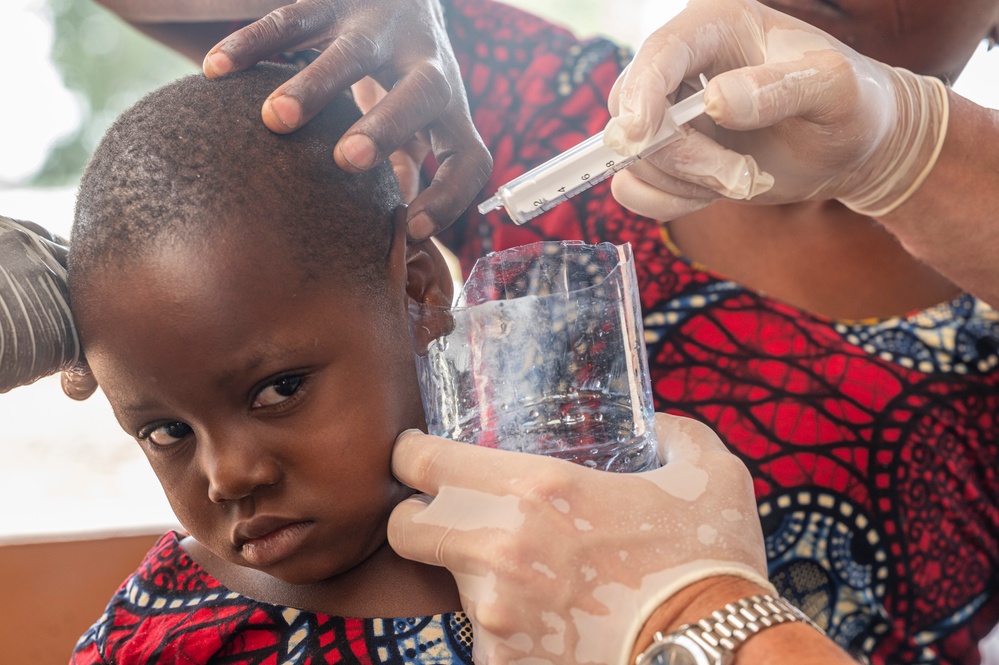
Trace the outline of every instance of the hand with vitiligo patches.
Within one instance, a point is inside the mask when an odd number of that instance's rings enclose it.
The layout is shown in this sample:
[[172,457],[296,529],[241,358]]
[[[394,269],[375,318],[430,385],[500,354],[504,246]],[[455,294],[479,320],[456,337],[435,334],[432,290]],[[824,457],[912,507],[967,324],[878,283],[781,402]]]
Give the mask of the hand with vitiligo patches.
[[402,482],[423,492],[398,505],[389,522],[389,539],[393,548],[405,557],[448,568],[455,578],[474,631],[474,659],[481,664],[507,663],[524,659],[537,662],[625,664],[646,619],[675,593],[697,581],[717,576],[738,576],[773,591],[767,579],[763,539],[749,472],[708,427],[690,419],[656,414],[656,433],[663,467],[649,472],[624,475],[594,470],[557,459],[469,446],[411,431],[400,435],[393,456],[393,472]]
[[628,209],[661,220],[676,219],[724,198],[766,204],[837,199],[856,212],[873,217],[883,217],[906,201],[926,178],[937,159],[948,125],[948,93],[942,81],[867,58],[823,31],[751,0],[691,0],[684,11],[647,38],[608,96],[612,116],[604,135],[606,144],[623,154],[638,154],[669,117],[666,110],[686,82],[699,89],[698,76],[708,77],[705,93],[706,116],[678,133],[675,141],[615,175],[612,192]]

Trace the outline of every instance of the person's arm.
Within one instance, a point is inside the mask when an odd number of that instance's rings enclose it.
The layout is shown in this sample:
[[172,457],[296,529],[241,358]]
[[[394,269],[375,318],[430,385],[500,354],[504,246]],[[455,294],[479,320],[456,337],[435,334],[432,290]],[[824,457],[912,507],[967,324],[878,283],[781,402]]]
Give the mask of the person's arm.
[[674,219],[724,198],[767,204],[836,199],[857,212],[878,219],[914,254],[969,291],[999,306],[999,222],[993,213],[999,196],[999,156],[993,148],[999,138],[998,113],[979,107],[946,89],[940,81],[872,60],[816,28],[750,0],[691,0],[686,10],[648,37],[608,100],[613,116],[606,129],[607,142],[623,153],[640,151],[662,124],[671,95],[702,73],[709,79],[704,96],[711,123],[693,122],[674,142],[614,177],[613,195],[631,210],[662,220]]
[[[804,623],[787,623],[769,628],[755,635],[736,651],[732,665],[856,665],[856,661],[826,636]],[[684,624],[694,623],[709,616],[729,603],[767,591],[745,580],[719,577],[707,579],[684,588],[654,611],[640,633],[627,665],[633,664],[638,656],[652,643],[656,631],[667,633]]]
[[[491,171],[492,159],[472,123],[458,67],[448,41],[440,4],[435,0],[381,0],[361,3],[342,0],[303,0],[294,4],[275,0],[218,0],[209,4],[187,0],[99,0],[143,32],[193,58],[203,47],[207,52],[203,65],[206,76],[215,77],[242,70],[279,53],[312,48],[319,52],[315,59],[264,101],[261,118],[273,132],[288,133],[309,121],[331,98],[365,76],[371,76],[390,93],[344,134],[333,150],[338,165],[348,171],[361,172],[382,161],[420,130],[426,131],[440,166],[431,183],[413,200],[409,208],[410,234],[420,240],[451,224],[481,190]],[[261,17],[257,20],[212,44],[226,21]]]
[[[402,482],[427,494],[414,496],[397,506],[389,521],[389,543],[402,556],[451,570],[475,634],[474,657],[477,663],[500,663],[525,658],[568,665],[585,662],[627,665],[651,640],[654,632],[701,619],[730,602],[760,593],[775,593],[767,578],[763,539],[749,472],[707,426],[689,419],[657,414],[656,431],[663,467],[640,474],[617,474],[593,470],[558,459],[471,446],[412,432],[401,434],[393,454],[393,472]],[[806,625],[771,628],[748,640],[737,662],[817,664],[853,662],[819,631]]]
[[905,204],[878,220],[895,235],[909,252],[932,266],[955,283],[995,307],[999,306],[999,175],[999,111],[982,107],[950,91],[950,118],[945,142],[935,165],[924,182]]

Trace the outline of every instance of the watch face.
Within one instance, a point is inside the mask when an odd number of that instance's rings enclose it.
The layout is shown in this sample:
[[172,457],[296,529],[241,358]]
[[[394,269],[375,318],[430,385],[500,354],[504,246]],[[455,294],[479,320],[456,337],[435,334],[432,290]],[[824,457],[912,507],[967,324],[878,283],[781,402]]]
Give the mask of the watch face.
[[704,661],[699,659],[686,648],[675,644],[670,645],[664,645],[664,648],[651,659],[651,665],[702,665]]
[[648,665],[716,665],[722,661],[710,658],[699,644],[686,635],[680,634],[672,634],[664,637],[661,641],[655,643],[645,652],[649,654]]

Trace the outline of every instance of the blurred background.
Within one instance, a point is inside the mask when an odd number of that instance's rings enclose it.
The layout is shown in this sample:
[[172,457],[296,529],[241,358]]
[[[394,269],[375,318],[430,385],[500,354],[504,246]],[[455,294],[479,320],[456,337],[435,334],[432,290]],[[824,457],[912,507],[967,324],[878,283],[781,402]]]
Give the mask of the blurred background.
[[[5,91],[6,104],[0,105],[0,213],[33,221],[66,235],[71,221],[76,184],[88,155],[116,115],[148,91],[183,74],[197,71],[197,66],[139,34],[89,0],[4,0],[4,19],[0,24],[0,89]],[[156,481],[134,441],[120,430],[100,392],[84,404],[64,399],[54,377],[0,396],[0,544],[82,534],[114,533],[170,527],[174,520]],[[587,36],[601,34],[632,47],[686,4],[678,0],[511,0]],[[986,54],[983,46],[956,87],[961,93],[986,106],[999,107],[999,88],[991,83],[999,69],[999,52]]]

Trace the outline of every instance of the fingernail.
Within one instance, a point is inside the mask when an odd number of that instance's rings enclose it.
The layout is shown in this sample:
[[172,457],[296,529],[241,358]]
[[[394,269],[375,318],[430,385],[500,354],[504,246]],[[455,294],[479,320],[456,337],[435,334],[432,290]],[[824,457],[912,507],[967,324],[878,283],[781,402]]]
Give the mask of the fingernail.
[[741,77],[720,77],[713,81],[712,89],[707,92],[705,100],[706,106],[705,110],[709,117],[722,124],[728,124],[732,118],[736,118],[741,122],[752,125],[759,121],[760,113],[754,94],[755,90],[748,87],[745,80]]
[[288,95],[279,95],[268,100],[269,107],[277,120],[286,128],[290,130],[297,129],[301,123],[302,117],[302,107],[298,100]]
[[206,76],[211,78],[224,76],[233,70],[234,64],[230,58],[220,51],[208,54],[203,63],[203,70]]
[[410,237],[415,240],[424,240],[432,235],[435,231],[435,227],[429,215],[425,212],[420,212],[412,217],[408,223],[408,232]]
[[340,143],[340,154],[350,165],[359,170],[365,170],[371,167],[376,157],[376,148],[372,140],[364,134],[353,134],[343,139]]
[[403,431],[397,436],[396,441],[400,441],[404,438],[408,438],[412,436],[425,434],[420,430],[415,428],[411,428]]

